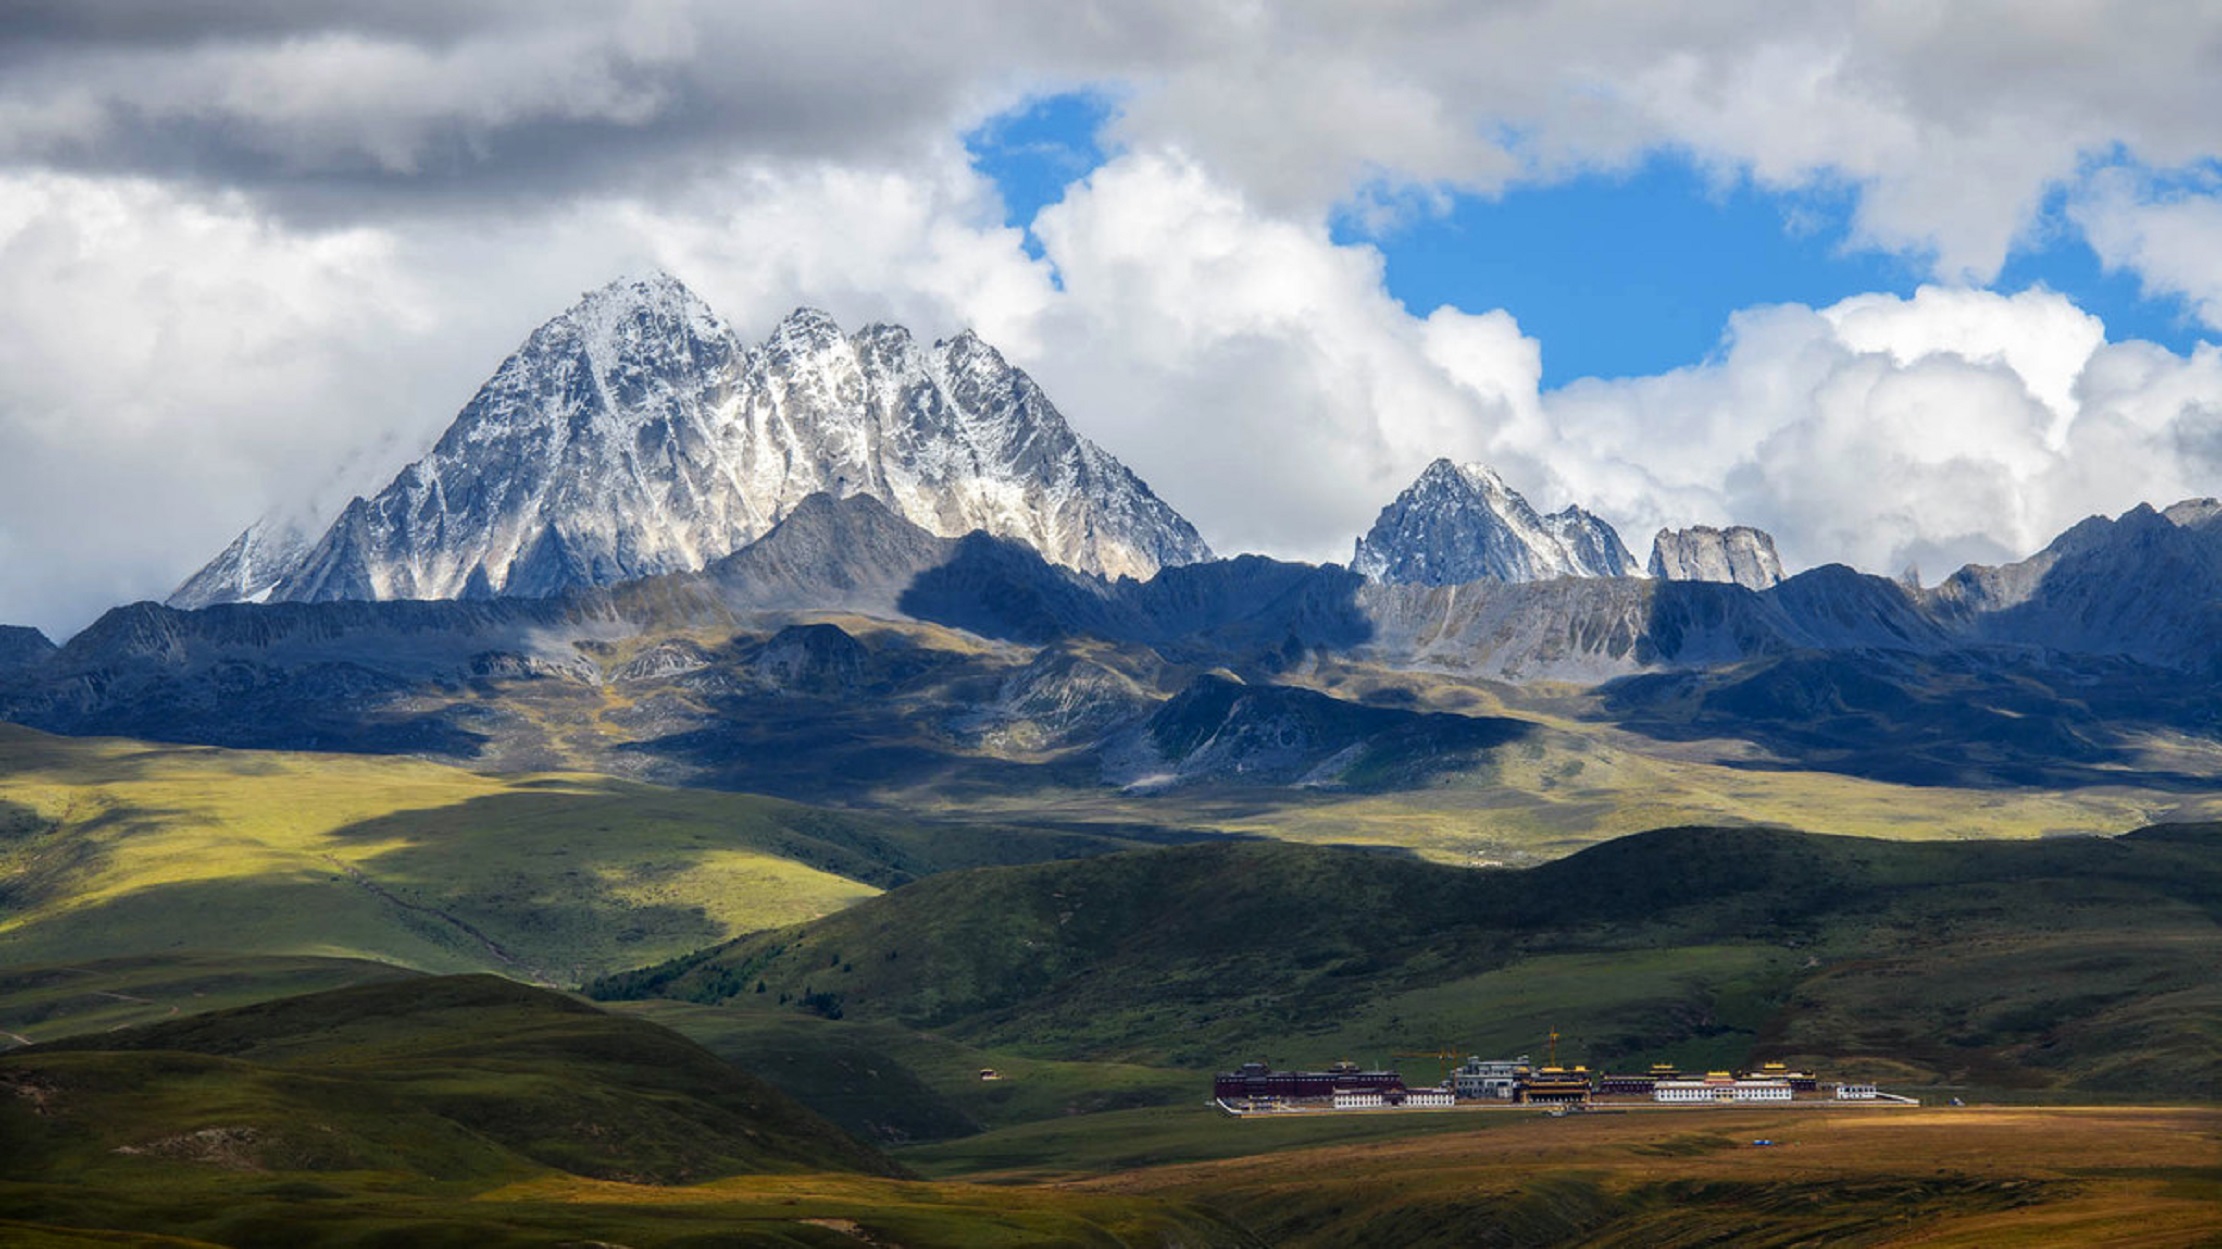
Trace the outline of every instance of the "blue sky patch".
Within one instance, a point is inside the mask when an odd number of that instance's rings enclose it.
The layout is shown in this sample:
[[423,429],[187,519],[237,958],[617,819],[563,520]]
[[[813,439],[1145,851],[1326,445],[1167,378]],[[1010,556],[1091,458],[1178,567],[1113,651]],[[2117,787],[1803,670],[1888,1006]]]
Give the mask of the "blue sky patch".
[[[1374,243],[1385,255],[1389,291],[1417,316],[1445,303],[1472,312],[1504,307],[1542,344],[1544,386],[1553,388],[1576,378],[1650,375],[1701,361],[1717,351],[1729,314],[1752,305],[1793,302],[1819,307],[1862,292],[1909,295],[1930,276],[1926,258],[1852,247],[1846,241],[1857,192],[1850,186],[1779,194],[1742,180],[1724,189],[1686,161],[1662,155],[1629,175],[1594,175],[1551,186],[1517,189],[1496,200],[1460,196],[1448,212],[1407,220],[1379,237],[1368,237],[1354,220],[1337,223],[1337,241]],[[2103,319],[2111,339],[2148,338],[2182,353],[2200,338],[2198,326],[2180,299],[2146,299],[2133,275],[2108,272],[2064,215],[2064,195],[2047,204],[2031,245],[2013,255],[1992,288],[2011,293],[2042,283]]]
[[975,168],[995,182],[1006,208],[1005,224],[1026,230],[1026,254],[1040,260],[1043,248],[1030,227],[1039,211],[1061,200],[1069,186],[1089,175],[1109,159],[1098,138],[1116,106],[1108,96],[1090,91],[1032,97],[1017,108],[994,117],[963,137]]
[[[1374,245],[1384,254],[1388,292],[1416,316],[1447,304],[1473,313],[1504,307],[1542,344],[1543,384],[1549,389],[1581,377],[1641,377],[1700,362],[1717,352],[1731,312],[1754,305],[1794,302],[1820,307],[1862,292],[1909,294],[1930,277],[1927,258],[1851,246],[1846,240],[1858,190],[1849,184],[1777,193],[1741,179],[1725,185],[1682,157],[1661,153],[1631,173],[1590,175],[1547,186],[1517,188],[1496,199],[1456,196],[1446,211],[1413,211],[1377,235],[1356,211],[1333,223],[1336,243]],[[1036,215],[1109,159],[1100,135],[1118,105],[1102,92],[1074,92],[1032,98],[964,136],[975,167],[997,184],[1010,226],[1026,230],[1026,252],[1038,260],[1044,252],[1031,227]],[[2042,283],[2104,320],[2110,339],[2145,338],[2183,353],[2204,336],[2186,303],[2172,296],[2147,298],[2134,274],[2107,271],[2065,214],[2065,192],[2055,194],[1992,287],[2010,294]]]

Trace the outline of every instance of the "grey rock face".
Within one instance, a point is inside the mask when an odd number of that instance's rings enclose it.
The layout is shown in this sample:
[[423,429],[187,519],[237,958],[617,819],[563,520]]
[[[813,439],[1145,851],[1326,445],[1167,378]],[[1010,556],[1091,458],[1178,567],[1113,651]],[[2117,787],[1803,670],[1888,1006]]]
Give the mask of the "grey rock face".
[[1732,526],[1724,530],[1705,525],[1676,530],[1661,529],[1654,540],[1648,567],[1649,575],[1662,580],[1719,582],[1739,585],[1749,589],[1764,590],[1784,581],[1784,572],[1772,538],[1764,531],[1746,526]]
[[1564,577],[1624,577],[1636,573],[1635,561],[1609,524],[1575,506],[1547,516],[1539,514],[1493,471],[1479,464],[1461,466],[1440,458],[1379,515],[1371,531],[1358,541],[1351,568],[1370,580],[1392,584],[1455,585],[1484,580],[1522,582]]
[[822,312],[797,310],[754,350],[677,280],[659,275],[606,286],[534,333],[467,405],[430,453],[372,499],[359,499],[306,551],[257,526],[182,587],[171,602],[184,608],[240,600],[302,601],[532,597],[703,567],[754,542],[813,493],[874,496],[899,516],[943,537],[979,530],[1028,543],[1053,561],[1102,575],[1147,577],[1161,567],[1210,557],[1194,529],[1114,458],[1073,432],[1035,384],[974,335],[922,346],[899,326],[868,326],[851,337]]

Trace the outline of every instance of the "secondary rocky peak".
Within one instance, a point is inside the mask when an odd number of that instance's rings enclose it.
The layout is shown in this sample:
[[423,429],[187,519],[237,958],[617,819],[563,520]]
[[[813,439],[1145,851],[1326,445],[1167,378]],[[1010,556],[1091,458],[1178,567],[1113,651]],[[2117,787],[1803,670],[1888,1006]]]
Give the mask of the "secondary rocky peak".
[[1635,575],[1635,562],[1609,523],[1575,506],[1541,516],[1489,466],[1437,459],[1377,519],[1371,531],[1358,541],[1351,567],[1360,574],[1379,582],[1444,585],[1487,580],[1518,582],[1563,577],[1615,577]]
[[767,352],[794,355],[820,352],[846,343],[846,338],[839,324],[829,313],[811,307],[797,307],[777,324],[765,346]]
[[299,522],[267,515],[251,525],[209,563],[173,591],[165,603],[174,608],[191,610],[223,602],[260,602],[302,562],[314,539]]
[[2210,497],[2182,500],[2162,511],[2162,515],[2181,528],[2205,527],[2222,517],[2222,500]]
[[873,325],[849,337],[827,312],[798,307],[751,350],[694,294],[670,275],[655,273],[609,283],[535,331],[467,405],[432,450],[373,498],[356,500],[320,538],[291,550],[252,529],[178,591],[175,602],[192,606],[264,596],[279,600],[530,597],[704,566],[758,539],[812,493],[867,494],[931,533],[951,538],[978,529],[1031,544],[1048,559],[1090,572],[1147,577],[1163,566],[1210,558],[1201,537],[1124,466],[1076,433],[1028,377],[971,333],[926,349],[900,326]]
[[1677,530],[1662,528],[1654,538],[1648,569],[1651,576],[1664,580],[1732,583],[1755,591],[1771,588],[1784,580],[1783,568],[1770,534],[1750,526],[1733,526],[1723,529],[1700,525]]
[[41,630],[25,626],[0,625],[0,670],[25,667],[44,661],[59,650]]

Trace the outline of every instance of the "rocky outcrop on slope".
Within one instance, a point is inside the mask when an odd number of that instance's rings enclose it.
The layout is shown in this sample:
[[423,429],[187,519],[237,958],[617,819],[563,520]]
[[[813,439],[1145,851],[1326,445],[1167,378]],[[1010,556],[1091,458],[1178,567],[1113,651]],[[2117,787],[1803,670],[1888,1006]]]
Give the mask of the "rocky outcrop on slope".
[[1439,458],[1380,514],[1371,530],[1357,544],[1351,567],[1369,580],[1392,584],[1453,585],[1481,581],[1526,582],[1561,577],[1625,577],[1637,573],[1635,562],[1609,524],[1576,506],[1542,516],[1492,470],[1480,464],[1460,465]]
[[1784,580],[1783,568],[1771,535],[1746,525],[1718,529],[1708,526],[1695,526],[1679,530],[1661,529],[1655,537],[1648,565],[1649,576],[1661,580],[1723,582],[1754,590],[1768,589]]

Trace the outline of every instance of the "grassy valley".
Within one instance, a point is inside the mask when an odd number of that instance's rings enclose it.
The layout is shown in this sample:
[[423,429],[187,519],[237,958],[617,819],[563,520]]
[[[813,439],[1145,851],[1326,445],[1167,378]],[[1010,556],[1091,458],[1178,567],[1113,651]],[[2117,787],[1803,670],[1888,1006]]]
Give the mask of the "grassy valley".
[[[777,690],[755,689],[715,713],[762,736],[690,746],[768,776],[799,733],[832,747],[798,757],[795,785],[839,806],[569,772],[474,772],[418,760],[66,739],[0,727],[0,1049],[0,1237],[15,1243],[362,1244],[1349,1244],[1387,1230],[1402,1244],[1693,1244],[1732,1233],[1789,1243],[1881,1243],[1915,1225],[1955,1237],[2101,1235],[2146,1208],[2157,1243],[2193,1243],[2189,1213],[2217,1193],[2210,1115],[2058,1104],[2211,1102],[2222,1061],[2222,825],[2167,825],[2117,837],[2059,836],[2203,810],[2204,796],[2099,786],[2057,791],[1930,787],[1774,768],[1746,742],[1651,739],[1590,720],[1590,696],[1322,665],[1291,675],[1308,689],[1258,696],[1222,677],[1142,672],[1103,648],[1075,648],[1012,688],[1024,715],[897,740],[856,693],[885,637],[850,645],[822,631],[791,637]],[[1210,1071],[1252,1056],[1293,1067],[1349,1057],[1436,1079],[1439,1053],[1540,1054],[1553,1030],[1567,1061],[1714,1067],[1776,1058],[1993,1106],[1958,1119],[1636,1115],[1574,1127],[1513,1111],[1236,1123],[1201,1104]],[[1070,681],[1120,694],[1172,679],[1189,692],[1129,724],[1192,769],[1164,784],[1106,785],[1103,758],[1060,738]],[[1834,811],[1857,838],[1713,825],[1640,831],[1656,815],[1785,820]],[[595,695],[637,728],[670,709],[620,682]],[[518,679],[538,716],[581,696],[566,683]],[[2009,1146],[2008,1122],[2108,1160],[2078,1167],[2065,1147]],[[692,660],[630,648],[605,657],[651,672]],[[514,983],[590,984],[600,1008]],[[1789,1138],[1799,1151],[1746,1162],[1754,1136]],[[970,659],[1009,674],[1017,659],[983,647]]]
[[[2210,1244],[2222,1183],[2222,1115],[2193,1107],[1737,1108],[1547,1117],[1523,1109],[1235,1121],[1196,1103],[1030,1117],[954,1139],[879,1153],[789,1099],[795,1072],[731,1066],[664,1028],[487,976],[361,985],[0,1054],[0,1240],[37,1247],[103,1244],[269,1246],[626,1244],[644,1249],[855,1245],[1475,1245],[1859,1244],[2196,1246]],[[789,1029],[790,1058],[848,1026],[865,1049],[815,1055],[837,1068],[893,1034],[822,1019]],[[1022,1065],[1010,1073],[1015,1086],[1077,1077]],[[977,1055],[943,1044],[939,1058],[913,1045],[922,1068]]]

